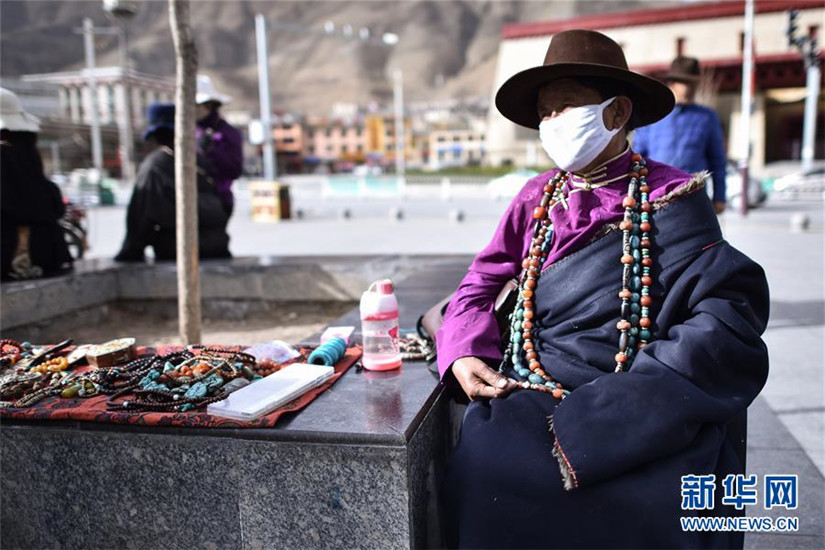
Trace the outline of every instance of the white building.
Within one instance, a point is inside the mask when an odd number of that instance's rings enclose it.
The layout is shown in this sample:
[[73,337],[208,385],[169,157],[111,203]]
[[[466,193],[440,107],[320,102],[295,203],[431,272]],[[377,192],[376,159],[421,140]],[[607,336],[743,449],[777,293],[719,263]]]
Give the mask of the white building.
[[[726,136],[729,158],[741,158],[739,128],[744,19],[744,1],[694,4],[673,8],[643,10],[527,24],[508,25],[503,30],[492,96],[508,78],[519,71],[541,64],[552,36],[561,31],[578,28],[597,30],[607,35],[622,46],[631,69],[654,76],[663,74],[677,55],[696,57],[701,61],[704,72],[699,102],[717,109]],[[800,158],[805,86],[805,71],[801,54],[789,45],[785,33],[788,9],[800,9],[799,28],[803,34],[820,31],[825,21],[825,6],[821,0],[755,0],[755,108],[751,126],[752,152],[752,167],[758,169],[768,162]],[[538,142],[538,132],[515,126],[500,115],[492,102],[488,117],[488,163],[495,165],[510,164],[524,166]],[[821,93],[819,103],[815,157],[825,157],[825,104]]]
[[483,131],[472,129],[463,129],[459,130],[436,130],[429,133],[428,138],[428,156],[427,169],[435,171],[450,167],[474,165],[478,165],[484,162],[486,153],[484,141],[485,137]]
[[[98,120],[102,125],[118,124],[125,111],[127,83],[131,93],[132,126],[137,134],[146,124],[146,109],[149,104],[156,102],[174,102],[175,84],[173,79],[140,73],[130,70],[125,76],[122,67],[102,67],[94,69],[92,73],[96,79]],[[90,124],[92,102],[88,77],[88,68],[80,71],[26,75],[23,81],[52,83],[59,86],[60,113],[62,117],[75,123]]]

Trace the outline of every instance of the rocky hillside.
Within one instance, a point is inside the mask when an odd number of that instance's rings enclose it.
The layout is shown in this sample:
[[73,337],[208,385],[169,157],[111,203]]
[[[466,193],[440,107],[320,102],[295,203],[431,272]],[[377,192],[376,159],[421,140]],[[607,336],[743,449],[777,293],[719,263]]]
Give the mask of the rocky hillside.
[[[269,62],[274,106],[319,113],[325,112],[336,102],[385,102],[391,95],[389,75],[393,68],[402,67],[405,78],[405,98],[409,101],[463,97],[485,97],[489,95],[502,26],[507,23],[567,18],[577,15],[630,9],[674,2],[616,0],[504,1],[365,1],[357,2],[192,0],[192,24],[197,34],[201,70],[213,75],[220,89],[236,97],[235,108],[257,106],[256,60],[253,17],[260,12],[273,21],[302,26],[308,31],[271,29]],[[1,0],[0,5],[0,75],[5,76],[75,69],[83,65],[82,37],[72,31],[87,17],[92,17],[96,25],[109,25],[100,0]],[[134,68],[150,74],[173,75],[175,66],[166,1],[139,1],[139,12],[131,23],[130,47]],[[375,37],[389,31],[400,35],[400,43],[392,48],[325,36],[321,31],[326,21],[369,28]],[[102,36],[97,39],[98,65],[117,64],[117,45],[114,37]]]

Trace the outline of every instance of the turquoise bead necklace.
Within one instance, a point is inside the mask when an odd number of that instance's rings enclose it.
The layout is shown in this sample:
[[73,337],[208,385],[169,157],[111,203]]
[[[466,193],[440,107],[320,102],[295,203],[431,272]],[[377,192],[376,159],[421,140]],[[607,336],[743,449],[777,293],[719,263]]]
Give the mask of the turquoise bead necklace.
[[[630,180],[627,195],[623,200],[624,216],[619,228],[623,231],[621,262],[623,266],[620,319],[617,325],[619,341],[615,372],[621,372],[630,368],[636,353],[652,339],[650,308],[652,301],[650,294],[652,259],[650,250],[652,245],[651,207],[646,179],[648,172],[642,155],[634,154],[631,158]],[[563,188],[569,177],[568,172],[560,172],[545,186],[540,205],[534,209],[533,216],[536,222],[528,255],[522,263],[522,272],[519,279],[519,293],[514,310],[510,317],[509,334],[500,372],[510,365],[525,381],[518,382],[520,388],[548,393],[559,399],[565,398],[570,392],[542,368],[534,336],[537,322],[534,296],[543,264],[549,253],[553,229],[549,214],[554,204],[565,200]]]

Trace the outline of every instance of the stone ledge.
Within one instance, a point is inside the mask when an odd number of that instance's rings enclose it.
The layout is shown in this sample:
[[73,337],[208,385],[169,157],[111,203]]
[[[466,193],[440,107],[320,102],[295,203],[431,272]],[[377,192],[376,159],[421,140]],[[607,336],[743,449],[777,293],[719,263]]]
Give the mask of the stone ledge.
[[[273,258],[265,257],[235,258],[229,261],[203,261],[200,269],[203,300],[298,301],[356,301],[371,282],[382,277],[390,277],[413,288],[424,290],[436,286],[445,269],[463,269],[471,260],[471,256],[358,256]],[[145,264],[117,264],[112,261],[98,261],[80,262],[75,272],[61,277],[3,284],[0,326],[4,330],[45,322],[72,313],[101,307],[118,300],[142,300],[175,299],[177,295],[176,266],[171,263]]]

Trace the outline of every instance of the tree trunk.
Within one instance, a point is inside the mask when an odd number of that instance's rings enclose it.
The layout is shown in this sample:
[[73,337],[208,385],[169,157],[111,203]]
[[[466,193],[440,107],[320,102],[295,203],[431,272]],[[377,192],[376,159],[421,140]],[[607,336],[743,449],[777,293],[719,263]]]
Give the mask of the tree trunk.
[[197,51],[189,23],[190,0],[169,0],[170,23],[176,54],[176,80],[175,161],[177,262],[179,329],[180,336],[184,344],[199,343],[201,338],[201,297],[199,275],[199,259],[197,205],[195,125],[196,75],[198,66]]

